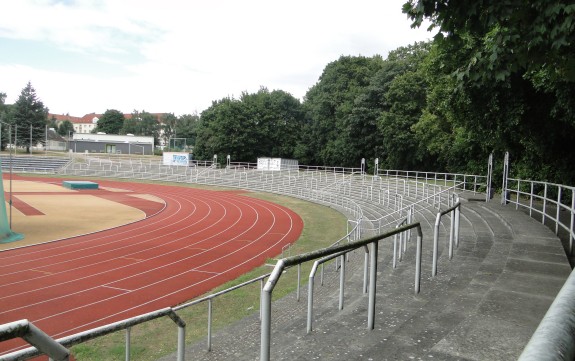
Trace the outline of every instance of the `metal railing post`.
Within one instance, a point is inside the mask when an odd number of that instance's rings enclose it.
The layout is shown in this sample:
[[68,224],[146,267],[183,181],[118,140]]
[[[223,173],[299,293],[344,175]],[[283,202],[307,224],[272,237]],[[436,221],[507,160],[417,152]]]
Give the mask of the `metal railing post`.
[[[299,263],[297,269],[297,284],[296,295],[296,299],[299,303],[300,299],[300,294],[301,276],[301,263]],[[342,262],[343,264],[343,261]]]
[[372,244],[370,255],[370,273],[369,290],[368,299],[369,297],[368,306],[368,329],[372,330],[374,329],[375,307],[376,290],[377,276],[377,265],[378,245],[377,241],[370,244]]
[[178,325],[178,342],[177,357],[177,361],[185,361],[185,325]]
[[340,273],[340,282],[339,303],[339,310],[343,310],[344,298],[344,288],[345,274],[346,264],[345,260],[346,254],[342,255]]
[[542,211],[542,224],[545,224],[546,212],[547,194],[548,188],[547,183],[545,183],[544,188],[543,206]]
[[503,174],[502,189],[501,204],[506,204],[507,200],[507,187],[509,168],[509,152],[506,152],[504,157]]
[[436,220],[434,226],[434,232],[433,249],[432,270],[432,277],[435,277],[437,273],[437,269],[438,249],[438,244],[439,230],[441,213],[437,213]]
[[487,181],[486,198],[486,202],[489,202],[492,197],[492,182],[493,162],[493,154],[492,152],[489,156],[488,163]]
[[212,350],[212,344],[211,340],[212,332],[212,300],[211,297],[208,301],[208,324],[207,333],[208,331],[207,340],[207,350],[210,351]]
[[363,285],[362,289],[364,294],[367,293],[368,283],[369,262],[369,248],[366,246],[364,246],[364,270]]
[[280,259],[272,272],[262,291],[262,307],[261,334],[260,361],[270,361],[271,320],[271,305],[273,289],[284,269],[284,260]]
[[313,298],[314,282],[314,278],[315,270],[317,267],[317,261],[312,268],[310,272],[310,274],[308,282],[308,299],[307,322],[307,334],[311,333],[312,329],[313,309]]
[[416,265],[415,274],[414,291],[417,295],[420,291],[421,270],[422,252],[422,232],[420,227],[418,227],[417,230],[418,231],[416,243]]
[[[459,245],[460,225],[460,211],[461,205],[460,205],[455,208],[455,244],[457,248]],[[456,204],[459,203],[459,198],[456,199]]]
[[557,205],[555,223],[555,234],[558,235],[560,221],[559,220],[560,216],[560,212],[562,204],[561,202],[562,192],[562,187],[560,186],[559,185],[558,190]]
[[449,259],[451,260],[453,256],[454,233],[455,229],[455,209],[450,212],[450,226],[449,245]]
[[130,351],[131,345],[131,327],[127,327],[129,328],[126,328],[125,337],[125,360],[128,361],[130,360],[131,350]]

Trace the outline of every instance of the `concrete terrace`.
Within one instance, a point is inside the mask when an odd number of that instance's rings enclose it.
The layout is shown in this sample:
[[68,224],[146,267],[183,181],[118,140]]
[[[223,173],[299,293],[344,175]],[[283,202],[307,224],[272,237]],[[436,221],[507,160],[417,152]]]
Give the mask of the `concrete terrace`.
[[[378,272],[375,330],[367,330],[367,295],[362,291],[364,253],[358,250],[352,252],[346,265],[344,308],[338,311],[339,277],[332,267],[327,267],[325,285],[316,285],[314,296],[314,324],[312,333],[306,334],[307,287],[302,287],[299,303],[292,294],[272,304],[271,360],[514,360],[518,357],[571,271],[563,246],[554,233],[540,223],[510,206],[500,205],[498,199],[485,203],[485,196],[460,189],[455,190],[462,202],[460,228],[460,244],[454,251],[454,258],[449,261],[446,248],[450,221],[444,217],[440,231],[438,276],[431,277],[431,245],[433,238],[433,226],[438,208],[444,209],[451,196],[448,183],[427,182],[315,171],[262,172],[246,169],[218,169],[214,167],[165,167],[157,163],[139,160],[120,161],[91,158],[70,164],[63,170],[64,174],[105,177],[119,177],[197,183],[266,191],[294,196],[335,208],[353,220],[361,213],[362,236],[376,233],[382,221],[389,228],[404,216],[397,208],[417,202],[415,221],[420,221],[423,229],[423,252],[421,292],[415,296],[413,292],[415,242],[410,241],[403,259],[396,268],[392,268],[392,240],[380,241]],[[187,346],[186,360],[259,360],[260,329],[258,312],[212,335],[213,351],[206,351],[206,340]],[[176,360],[175,354],[160,360]]]

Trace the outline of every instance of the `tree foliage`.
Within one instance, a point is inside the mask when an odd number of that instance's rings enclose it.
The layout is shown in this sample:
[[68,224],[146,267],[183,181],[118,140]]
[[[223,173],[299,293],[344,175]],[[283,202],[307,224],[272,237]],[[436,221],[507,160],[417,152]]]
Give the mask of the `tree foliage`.
[[213,102],[211,107],[201,113],[200,120],[197,124],[197,138],[194,152],[197,158],[210,159],[214,154],[229,155],[232,160],[253,162],[260,156],[291,158],[302,127],[303,115],[300,102],[288,93],[277,90],[271,92],[265,88],[261,88],[258,92],[253,94],[243,93],[240,99],[226,98]]
[[120,111],[113,109],[107,109],[104,113],[98,120],[98,122],[93,132],[102,132],[108,134],[119,134],[124,124],[124,115]]
[[160,138],[160,124],[156,115],[154,115],[145,111],[140,111],[134,110],[128,118],[124,119],[123,125],[119,133],[122,134],[131,134],[145,136],[149,136],[154,137],[154,144],[158,145]]
[[354,145],[361,141],[354,133],[354,129],[369,127],[369,119],[359,115],[354,118],[350,117],[357,97],[364,93],[372,78],[383,65],[383,58],[376,56],[371,58],[363,57],[342,56],[337,60],[327,65],[317,83],[306,93],[304,106],[306,113],[307,122],[304,135],[298,146],[297,157],[308,163],[325,164],[335,164],[345,166],[359,166],[362,157],[361,150],[357,151]]
[[189,147],[194,147],[196,143],[197,131],[197,127],[200,117],[198,114],[185,114],[178,117],[177,121],[174,128],[174,135],[179,138],[186,138],[186,145]]
[[462,77],[467,77],[472,80],[486,82],[495,80],[500,81],[508,79],[515,72],[528,73],[546,72],[551,78],[575,81],[575,20],[575,5],[571,1],[525,0],[516,0],[459,2],[446,0],[410,0],[404,4],[403,10],[413,21],[412,26],[420,26],[425,18],[431,21],[431,28],[436,28],[440,31],[435,38],[454,50],[464,43],[466,37],[473,37],[476,41],[476,45],[465,61],[458,66],[457,73]]
[[[176,116],[168,112],[162,119],[164,138],[186,138],[187,145],[193,146],[195,158],[210,159],[217,153],[222,160],[229,154],[233,161],[255,161],[258,156],[297,158],[301,164],[358,167],[362,157],[372,164],[377,157],[381,167],[484,174],[489,153],[501,160],[505,151],[511,152],[513,176],[570,184],[575,183],[575,153],[571,149],[575,141],[575,28],[575,6],[567,1],[517,0],[458,2],[443,0],[406,0],[403,10],[417,27],[427,19],[438,33],[432,41],[403,46],[390,52],[387,57],[344,56],[326,65],[318,80],[305,95],[303,103],[281,90],[270,91],[263,86],[257,93],[243,93],[238,99],[229,97],[218,100],[200,114]],[[154,135],[157,143],[160,132],[158,118],[152,114],[134,111],[123,123],[120,134]],[[0,115],[4,97],[0,96]]]
[[68,136],[74,133],[74,130],[72,122],[68,120],[63,120],[57,128],[57,133],[62,136]]
[[29,81],[26,86],[22,91],[11,110],[11,121],[14,127],[13,132],[19,136],[16,139],[16,145],[21,146],[25,146],[28,151],[30,146],[39,143],[45,144],[45,128],[47,124],[47,118],[48,110],[44,105],[37,97],[35,90]]
[[1,148],[0,150],[4,151],[9,141],[9,127],[7,124],[9,116],[9,109],[5,102],[7,95],[6,93],[0,92],[0,121],[3,123],[0,123],[1,141]]
[[[507,0],[496,2],[478,1],[471,4],[443,1],[413,0],[404,4],[404,11],[413,19],[413,26],[419,26],[424,19],[430,19],[432,27],[441,30],[434,40],[434,51],[429,63],[434,64],[426,69],[431,85],[424,114],[416,128],[420,141],[449,168],[465,169],[469,171],[479,171],[478,162],[492,152],[500,158],[506,150],[511,153],[517,176],[568,183],[575,181],[575,170],[567,165],[575,161],[575,153],[568,150],[575,139],[574,94],[575,90],[574,5],[565,1],[526,1]],[[441,146],[434,133],[450,143]]]

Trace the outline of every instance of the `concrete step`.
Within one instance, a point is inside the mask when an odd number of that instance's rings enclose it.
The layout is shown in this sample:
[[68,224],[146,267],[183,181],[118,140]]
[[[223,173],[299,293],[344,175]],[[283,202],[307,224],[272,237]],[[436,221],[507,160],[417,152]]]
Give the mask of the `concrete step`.
[[[397,269],[391,268],[391,251],[389,245],[380,246],[383,261],[378,268],[378,286],[376,306],[376,325],[374,330],[366,330],[367,298],[362,291],[363,255],[357,252],[348,265],[349,275],[346,280],[344,310],[338,311],[337,275],[332,275],[332,291],[322,287],[323,296],[314,296],[314,331],[306,335],[306,322],[305,301],[296,303],[291,295],[273,304],[274,324],[272,335],[272,360],[294,360],[390,360],[407,359],[474,360],[509,360],[516,359],[571,270],[558,239],[547,229],[520,212],[492,204],[470,202],[463,205],[461,228],[461,242],[452,261],[447,260],[446,243],[442,242],[438,276],[430,277],[430,252],[424,247],[423,275],[420,294],[413,295],[413,241]],[[259,322],[256,314],[217,334],[212,352],[207,353],[203,342],[189,347],[190,358],[202,360],[253,360],[258,358],[259,346]],[[233,336],[238,332],[245,336],[239,343]],[[306,300],[306,293],[303,289],[302,299]],[[443,229],[441,237],[447,237]]]

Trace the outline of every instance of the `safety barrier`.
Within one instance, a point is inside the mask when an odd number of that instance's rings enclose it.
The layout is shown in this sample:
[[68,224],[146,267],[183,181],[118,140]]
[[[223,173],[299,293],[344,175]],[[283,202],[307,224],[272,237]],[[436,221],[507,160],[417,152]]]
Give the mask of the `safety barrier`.
[[159,310],[93,329],[55,340],[54,340],[38,329],[26,320],[22,320],[14,323],[0,326],[0,341],[21,337],[36,347],[31,347],[10,353],[2,356],[2,361],[23,360],[46,354],[56,361],[64,361],[68,360],[70,352],[65,348],[121,330],[126,330],[126,361],[130,361],[130,327],[155,319],[162,317],[167,316],[174,321],[178,327],[178,346],[177,357],[178,361],[183,361],[185,356],[185,331],[186,323],[176,314],[172,308],[165,308]]
[[575,295],[575,271],[573,271],[561,289],[539,325],[518,359],[520,361],[558,361],[556,360],[570,361],[575,359],[575,343],[573,331],[575,328]]
[[261,298],[261,338],[260,361],[268,361],[270,358],[271,336],[271,304],[273,291],[283,272],[287,268],[313,260],[336,254],[341,255],[361,247],[367,246],[371,246],[370,255],[368,303],[368,329],[374,328],[377,275],[378,246],[380,241],[413,228],[417,229],[417,245],[415,265],[415,279],[414,292],[418,294],[420,289],[421,269],[422,237],[421,227],[419,223],[414,223],[393,230],[380,235],[329,248],[322,249],[301,255],[284,258],[279,260],[276,264],[262,291]]
[[[79,162],[74,163],[66,168],[67,174],[131,177],[186,182],[199,181],[217,185],[222,181],[225,174],[237,182],[236,186],[248,189],[264,190],[282,194],[294,195],[341,209],[353,216],[347,221],[351,226],[347,235],[333,244],[326,252],[332,255],[343,249],[354,249],[363,246],[365,250],[363,291],[370,294],[370,311],[368,315],[368,323],[373,329],[374,315],[375,280],[377,249],[377,242],[372,239],[371,252],[368,247],[369,242],[357,245],[362,234],[361,229],[370,230],[362,213],[362,206],[352,199],[352,187],[360,184],[386,184],[393,194],[388,195],[387,206],[393,206],[401,212],[411,211],[410,219],[402,223],[411,223],[415,217],[416,207],[410,204],[404,196],[418,198],[425,196],[426,207],[439,208],[441,204],[447,204],[457,185],[448,181],[441,186],[437,180],[433,183],[425,182],[422,177],[412,179],[369,176],[353,168],[329,167],[308,167],[295,171],[291,170],[267,175],[259,174],[259,181],[255,181],[247,174],[255,171],[245,167],[243,171],[238,171],[240,165],[235,169],[216,169],[208,162],[202,167],[199,161],[195,167],[163,167],[159,163],[144,159],[132,159],[115,156],[103,159],[89,156],[79,158]],[[400,238],[400,249],[405,249],[412,228],[418,227],[418,236],[416,266],[415,292],[419,291],[421,264],[421,227],[417,223],[400,227],[377,237],[381,239],[392,236]],[[214,298],[238,288],[259,281],[264,289],[263,281],[267,278],[270,283],[269,275],[264,275],[234,287],[172,309],[174,312],[201,303],[208,303],[208,350],[212,349],[211,332],[211,314],[212,302]],[[340,269],[340,308],[343,308],[343,299],[345,272],[345,255],[340,255],[341,262],[338,262],[338,256],[329,256],[315,266],[316,271],[321,262],[323,284],[323,265],[331,259],[336,258],[336,269]],[[99,328],[82,333],[84,341],[104,334]],[[126,355],[129,360],[129,348],[130,328],[126,326]],[[262,295],[260,311],[264,320],[267,300]],[[295,185],[295,180],[308,185],[308,190]],[[298,286],[300,283],[301,261],[298,265]],[[366,197],[373,197],[373,187],[370,194],[365,193]],[[385,227],[381,225],[376,229],[379,233]],[[368,284],[368,272],[372,273],[369,279],[374,280]],[[333,194],[334,189],[344,194]],[[368,268],[369,258],[373,266]],[[286,176],[289,183],[285,189]],[[299,299],[299,285],[296,291]],[[78,334],[70,337],[78,339]],[[135,322],[131,319],[122,322]],[[308,295],[313,298],[313,291]],[[289,187],[296,188],[294,192]],[[323,182],[320,188],[319,181]]]

